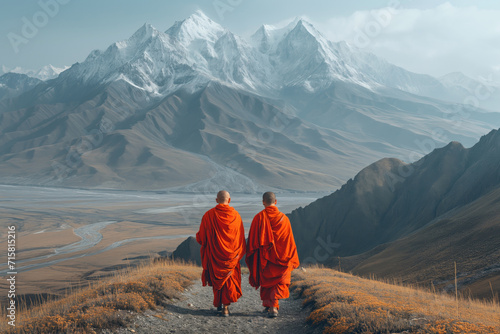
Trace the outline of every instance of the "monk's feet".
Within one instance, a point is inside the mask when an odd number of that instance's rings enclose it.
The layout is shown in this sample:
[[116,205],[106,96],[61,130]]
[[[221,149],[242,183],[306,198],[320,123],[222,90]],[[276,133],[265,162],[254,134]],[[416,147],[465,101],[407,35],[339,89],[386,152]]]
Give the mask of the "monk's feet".
[[269,311],[270,307],[265,307],[263,311],[261,312],[265,313],[269,313]]
[[268,315],[270,318],[274,318],[278,316],[278,308],[274,307],[270,307],[272,308],[269,308]]
[[221,312],[221,316],[226,317],[230,316],[229,315],[229,313],[228,306],[224,305]]
[[221,313],[223,309],[222,305],[221,305],[217,307],[217,312],[220,313]]

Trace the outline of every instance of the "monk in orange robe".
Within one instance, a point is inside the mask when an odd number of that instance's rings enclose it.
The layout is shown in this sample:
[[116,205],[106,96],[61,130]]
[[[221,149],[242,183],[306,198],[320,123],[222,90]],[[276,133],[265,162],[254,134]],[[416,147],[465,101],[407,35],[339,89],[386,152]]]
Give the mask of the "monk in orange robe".
[[199,231],[196,235],[196,240],[201,246],[201,257],[203,269],[202,276],[203,287],[207,285],[212,286],[214,295],[213,305],[225,316],[229,315],[228,307],[232,302],[236,302],[242,295],[241,282],[241,274],[240,261],[244,255],[246,250],[244,227],[240,215],[233,207],[229,206],[230,200],[230,195],[227,191],[221,190],[217,195],[216,201],[218,205],[206,212],[203,217],[201,222]]
[[266,311],[270,317],[277,317],[279,308],[279,299],[284,299],[289,297],[289,288],[292,270],[299,266],[299,261],[296,246],[288,217],[278,210],[276,197],[274,193],[270,192],[266,192],[263,196],[263,204],[265,209],[257,214],[252,221],[247,244],[247,255],[245,260],[248,266],[250,273],[249,281],[251,286],[257,289],[260,287],[260,296]]

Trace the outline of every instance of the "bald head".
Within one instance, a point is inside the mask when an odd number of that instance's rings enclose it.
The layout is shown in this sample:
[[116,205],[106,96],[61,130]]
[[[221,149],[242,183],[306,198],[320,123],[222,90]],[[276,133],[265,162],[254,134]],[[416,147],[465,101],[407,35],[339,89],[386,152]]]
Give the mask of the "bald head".
[[263,203],[265,207],[269,206],[274,205],[277,203],[276,196],[273,192],[265,192],[263,195]]
[[230,200],[230,196],[229,192],[225,191],[226,190],[222,190],[217,193],[217,200],[216,198],[217,203],[222,204],[229,204]]

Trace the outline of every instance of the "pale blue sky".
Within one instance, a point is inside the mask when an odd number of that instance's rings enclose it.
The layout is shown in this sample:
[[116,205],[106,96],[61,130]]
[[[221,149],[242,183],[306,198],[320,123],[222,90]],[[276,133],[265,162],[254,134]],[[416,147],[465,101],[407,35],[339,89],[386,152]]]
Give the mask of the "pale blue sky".
[[[352,43],[358,36],[357,31],[367,27],[374,21],[371,10],[396,6],[397,10],[388,25],[372,39],[366,48],[396,64],[417,72],[439,75],[456,70],[460,70],[471,75],[484,75],[500,69],[500,63],[494,63],[500,56],[494,44],[500,31],[494,18],[500,11],[500,4],[494,0],[478,1],[450,1],[449,6],[443,5],[447,1],[379,0],[360,0],[356,1],[318,0],[301,1],[285,0],[192,0],[176,1],[154,0],[32,0],[0,0],[0,64],[10,68],[18,66],[30,69],[36,69],[48,64],[63,66],[83,61],[92,49],[104,49],[114,42],[128,38],[147,21],[163,32],[177,20],[182,20],[199,8],[214,20],[235,33],[245,36],[253,32],[263,23],[273,24],[300,16],[306,16],[328,37],[333,40],[345,39]],[[41,21],[41,28],[17,45],[17,53],[9,39],[14,34],[22,37],[23,17],[32,23],[35,17]],[[58,13],[51,17],[40,14],[42,9],[39,3],[54,3],[59,1]],[[215,8],[222,3],[227,5],[228,10],[222,15]],[[469,13],[472,4],[477,13],[464,20],[464,13]],[[460,57],[452,57],[452,53],[459,53]]]

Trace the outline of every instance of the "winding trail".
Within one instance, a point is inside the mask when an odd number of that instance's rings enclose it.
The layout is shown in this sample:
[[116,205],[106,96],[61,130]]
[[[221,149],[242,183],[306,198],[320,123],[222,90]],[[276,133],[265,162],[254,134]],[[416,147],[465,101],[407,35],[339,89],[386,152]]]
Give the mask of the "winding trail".
[[185,291],[182,299],[155,311],[148,311],[143,314],[136,316],[128,327],[103,331],[102,334],[121,334],[134,332],[139,334],[162,333],[267,333],[307,334],[321,333],[321,329],[315,329],[306,324],[306,318],[310,310],[302,308],[302,301],[291,294],[290,298],[280,301],[279,317],[273,319],[269,318],[263,313],[259,292],[250,286],[248,282],[248,275],[242,275],[242,285],[243,295],[238,302],[229,306],[230,316],[226,318],[219,316],[212,304],[213,296],[211,287],[203,287],[200,280],[196,280],[192,286]]

